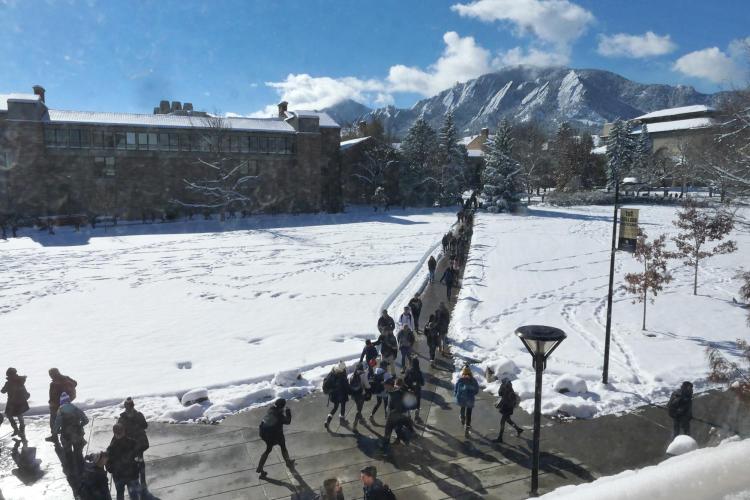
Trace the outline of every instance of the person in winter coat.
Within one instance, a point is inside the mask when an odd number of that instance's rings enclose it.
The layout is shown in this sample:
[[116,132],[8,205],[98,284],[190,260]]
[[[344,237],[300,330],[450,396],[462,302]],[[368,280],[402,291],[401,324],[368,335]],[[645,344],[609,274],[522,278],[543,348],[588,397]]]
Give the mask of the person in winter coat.
[[435,354],[437,348],[439,344],[439,334],[435,318],[435,314],[431,314],[423,330],[429,351],[430,366],[434,366]]
[[393,431],[397,430],[397,441],[401,439],[402,432],[400,428],[404,427],[413,431],[413,426],[404,406],[404,390],[403,381],[399,379],[395,381],[390,378],[385,384],[387,396],[387,416],[383,440],[383,447],[388,448]]
[[435,314],[436,318],[439,335],[439,345],[441,352],[444,356],[447,355],[446,341],[450,320],[450,313],[444,302],[441,302]]
[[402,367],[401,373],[403,374],[408,368],[410,366],[412,349],[416,339],[412,329],[410,329],[408,325],[402,325],[401,329],[398,334],[397,339],[398,344],[402,357],[401,361]]
[[411,309],[408,305],[404,307],[403,313],[399,316],[398,326],[401,331],[406,325],[413,333],[415,330],[415,324]]
[[142,490],[146,489],[144,452],[149,448],[149,443],[146,431],[148,425],[143,414],[135,409],[133,399],[129,397],[124,402],[125,411],[121,413],[118,422],[123,425],[126,435],[135,440],[137,447],[137,459],[139,466],[139,477]]
[[331,371],[326,377],[323,384],[323,391],[329,396],[329,402],[333,402],[333,407],[326,419],[324,426],[328,429],[335,413],[340,407],[340,415],[339,420],[342,425],[345,423],[346,403],[349,399],[349,395],[351,391],[347,378],[346,367],[342,360]]
[[[390,378],[388,373],[385,368],[379,367],[374,370],[373,376],[372,376],[369,381],[371,393],[376,397],[376,403],[371,411],[370,419],[372,421],[377,411],[387,398],[387,395],[385,389],[385,382],[387,378]],[[387,417],[387,405],[384,405],[384,412]]]
[[378,352],[376,347],[375,347],[370,339],[365,340],[365,346],[362,351],[359,361],[360,363],[364,361],[369,364],[371,360],[378,358]]
[[419,334],[419,319],[422,307],[422,301],[417,292],[408,304],[411,310],[412,316],[414,320],[414,332]]
[[469,366],[465,366],[462,370],[461,374],[454,387],[454,395],[456,403],[460,406],[460,418],[461,424],[469,432],[471,424],[472,411],[475,403],[475,398],[479,391],[479,386],[470,369]]
[[367,466],[360,470],[360,478],[363,488],[364,500],[395,500],[395,496],[387,485],[383,484],[381,480],[377,479],[377,469],[373,466]]
[[452,266],[448,266],[445,270],[440,280],[440,282],[445,284],[448,303],[451,301],[451,294],[452,290],[455,285],[456,281],[456,273]]
[[118,423],[113,426],[113,437],[107,449],[107,453],[108,459],[106,468],[112,475],[115,486],[117,500],[124,500],[124,494],[126,487],[130,500],[139,500],[141,497],[140,485],[138,480],[139,474],[139,467],[136,460],[137,454],[137,444],[135,440],[126,435],[124,426]]
[[669,415],[673,420],[673,433],[674,437],[678,436],[681,432],[686,435],[690,435],[690,422],[692,418],[692,407],[693,385],[690,381],[685,381],[678,390],[674,391],[671,396],[667,406]]
[[352,396],[356,406],[357,411],[355,417],[355,425],[359,420],[363,420],[362,413],[361,413],[367,396],[370,392],[370,384],[368,378],[368,372],[360,361],[357,365],[349,380],[349,385]]
[[380,318],[378,320],[377,324],[378,330],[381,335],[386,332],[394,333],[395,329],[395,323],[392,317],[390,317],[386,309],[384,309],[381,314]]
[[84,428],[88,423],[88,419],[82,410],[71,403],[68,394],[64,392],[60,395],[59,406],[53,426],[52,432],[54,437],[54,441],[58,441],[57,435],[59,435],[65,458],[67,469],[73,477],[79,477],[83,467],[83,447],[85,444],[84,434],[85,436]]
[[503,435],[506,422],[508,423],[516,430],[519,437],[524,430],[514,422],[511,417],[518,403],[519,397],[513,389],[512,382],[506,378],[502,380],[498,393],[500,399],[496,405],[501,415],[501,418],[499,434],[495,441],[501,443],[503,442]]
[[[48,372],[51,379],[49,389],[50,428],[52,431],[59,406],[59,401],[62,393],[66,393],[70,401],[74,401],[76,396],[76,390],[77,382],[73,379],[65,375],[61,374],[57,368],[51,368]],[[45,439],[51,442],[55,440],[54,432],[52,435]]]
[[393,375],[395,375],[395,362],[398,351],[398,341],[392,331],[387,331],[381,333],[376,342],[373,343],[374,347],[380,345],[381,353],[381,361],[386,363],[385,368]]
[[449,233],[446,233],[443,237],[441,242],[442,244],[443,254],[447,253],[450,240],[450,238]]
[[89,456],[84,465],[81,481],[77,494],[80,500],[112,500],[109,487],[107,473],[105,469],[108,459],[107,452],[100,452]]
[[283,426],[291,424],[291,410],[286,407],[286,400],[283,398],[278,398],[268,410],[260,424],[259,431],[260,436],[266,445],[266,449],[261,456],[256,471],[260,476],[260,478],[264,478],[268,475],[264,469],[266,461],[274,446],[278,445],[281,449],[282,458],[284,459],[287,466],[290,467],[295,463],[290,458],[286,447]]
[[430,284],[434,283],[436,269],[437,267],[437,262],[434,256],[430,256],[427,263],[428,269],[428,279]]
[[25,387],[26,376],[19,376],[16,369],[11,367],[6,370],[6,382],[0,392],[8,395],[5,411],[7,417],[13,430],[12,436],[19,436],[25,440],[25,425],[23,417],[24,413],[29,410],[28,400],[30,396]]
[[422,387],[425,384],[423,374],[421,371],[419,363],[419,359],[415,357],[411,360],[411,365],[404,378],[404,384],[406,388],[416,396],[415,416],[415,420],[419,421],[420,417],[419,415],[421,406],[421,393]]

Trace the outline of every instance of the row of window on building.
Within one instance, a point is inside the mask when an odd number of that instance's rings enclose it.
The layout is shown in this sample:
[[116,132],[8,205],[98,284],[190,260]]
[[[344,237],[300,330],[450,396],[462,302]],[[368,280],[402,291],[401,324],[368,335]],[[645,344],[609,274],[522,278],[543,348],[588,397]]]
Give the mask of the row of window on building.
[[[115,157],[111,156],[94,156],[94,163],[98,175],[102,177],[115,177],[116,173],[115,164]],[[239,175],[259,175],[258,162],[255,160],[248,160],[242,162],[239,166]],[[0,161],[2,158],[0,155]]]
[[232,152],[243,153],[294,154],[294,138],[259,135],[227,134],[195,134],[164,132],[111,132],[63,127],[46,127],[45,132],[45,143],[48,148],[66,148],[77,149],[82,148],[161,151]]

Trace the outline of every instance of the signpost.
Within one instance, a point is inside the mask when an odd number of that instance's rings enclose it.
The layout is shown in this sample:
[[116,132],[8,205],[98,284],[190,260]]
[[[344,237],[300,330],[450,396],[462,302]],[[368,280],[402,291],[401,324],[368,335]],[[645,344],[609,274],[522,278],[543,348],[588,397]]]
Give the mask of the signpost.
[[635,251],[638,234],[638,229],[639,209],[627,208],[620,208],[620,229],[617,248],[631,253]]

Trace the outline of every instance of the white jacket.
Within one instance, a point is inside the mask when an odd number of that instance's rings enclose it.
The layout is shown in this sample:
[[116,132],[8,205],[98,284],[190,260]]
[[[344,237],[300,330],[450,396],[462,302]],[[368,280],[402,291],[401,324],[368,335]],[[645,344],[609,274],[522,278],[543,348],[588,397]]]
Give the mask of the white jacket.
[[410,314],[402,313],[400,317],[399,318],[399,329],[403,327],[405,325],[409,327],[411,331],[415,331],[414,319],[412,315]]

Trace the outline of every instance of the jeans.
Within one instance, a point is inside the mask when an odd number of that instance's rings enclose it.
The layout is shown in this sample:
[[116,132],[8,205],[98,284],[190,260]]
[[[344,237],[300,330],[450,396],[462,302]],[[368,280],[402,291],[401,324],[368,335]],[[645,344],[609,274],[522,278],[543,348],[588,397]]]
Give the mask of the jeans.
[[446,289],[447,299],[449,303],[451,300],[451,296],[453,285],[451,284],[446,284]]
[[410,356],[412,351],[412,347],[410,346],[406,346],[404,347],[400,347],[400,349],[402,357],[401,362],[402,366],[404,369],[408,369],[411,364]]
[[434,283],[435,275],[435,271],[433,270],[428,271],[428,273],[429,278],[428,279],[429,283]]
[[[371,414],[373,417],[381,405],[382,404],[384,403],[385,399],[385,398],[380,396],[376,396],[376,403],[371,412]],[[383,405],[384,410],[384,414],[388,415],[387,414],[387,409],[386,405]]]
[[464,422],[466,426],[469,427],[471,426],[471,420],[473,408],[465,406],[461,406],[460,411],[460,417],[463,424]]
[[116,491],[116,496],[117,500],[124,500],[124,493],[126,486],[128,491],[128,495],[131,500],[140,500],[140,485],[137,479],[127,480],[115,478],[114,480]]
[[329,415],[329,418],[333,418],[332,417],[340,407],[340,418],[344,418],[345,416],[346,401],[340,403],[338,402],[334,402],[333,407]]
[[267,459],[271,452],[273,447],[278,444],[280,447],[282,456],[285,462],[290,462],[290,458],[285,444],[285,440],[284,436],[282,436],[275,441],[265,441],[266,447],[260,458],[256,471],[258,472],[262,471]]
[[500,425],[499,438],[502,439],[506,422],[510,424],[517,432],[521,429],[518,425],[513,422],[511,418],[511,415],[502,414],[501,419]]
[[428,345],[430,361],[434,361],[435,357],[435,354],[437,346],[437,342],[433,343]]
[[385,427],[384,436],[384,441],[387,445],[389,443],[393,430],[400,426],[405,426],[411,430],[414,431],[413,425],[410,418],[402,414],[398,413],[393,413],[388,416]]

